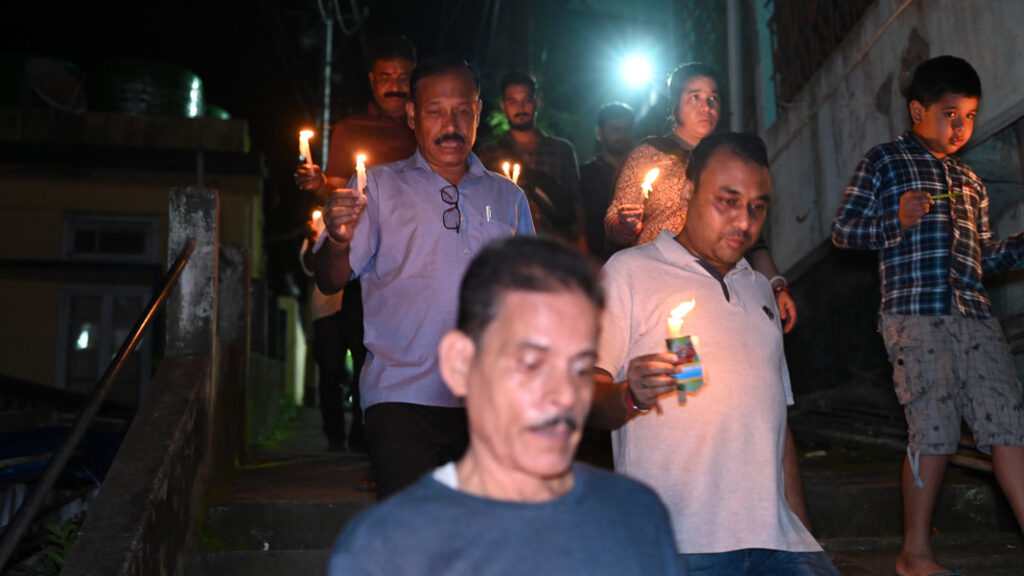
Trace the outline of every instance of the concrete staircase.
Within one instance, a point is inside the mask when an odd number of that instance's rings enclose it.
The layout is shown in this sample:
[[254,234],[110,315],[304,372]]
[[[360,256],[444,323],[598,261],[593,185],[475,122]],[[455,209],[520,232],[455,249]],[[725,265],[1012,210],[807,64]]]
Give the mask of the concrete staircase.
[[[330,547],[348,519],[374,503],[375,495],[355,491],[356,482],[369,471],[365,455],[327,454],[319,428],[319,414],[305,409],[284,441],[273,447],[263,447],[209,505],[188,574],[201,576],[298,575],[323,575]],[[837,430],[835,419],[820,422],[813,415],[794,419],[794,429],[800,448],[804,486],[814,531],[844,576],[891,576],[902,532],[899,476],[903,453],[886,443],[857,442],[857,434]],[[991,474],[950,467],[936,515],[934,543],[939,560],[972,576],[1024,575],[1024,540]],[[600,443],[588,443],[588,460],[601,462]],[[897,436],[899,431],[877,431],[864,437]]]
[[357,482],[370,472],[366,455],[327,453],[320,429],[320,416],[315,410],[303,409],[283,439],[275,445],[258,447],[250,462],[224,483],[223,488],[207,507],[194,553],[187,572],[191,576],[324,575],[329,551],[335,539],[349,520],[375,502],[375,494],[356,491]]
[[[812,411],[792,416],[790,422],[799,446],[805,495],[813,531],[844,576],[893,575],[895,559],[902,544],[903,517],[900,480],[905,448],[905,424],[901,418],[885,418],[831,411]],[[972,576],[1024,576],[1024,539],[1014,517],[991,472],[989,458],[974,449],[969,436],[965,436],[960,450],[947,471],[933,521],[933,546],[938,562]]]

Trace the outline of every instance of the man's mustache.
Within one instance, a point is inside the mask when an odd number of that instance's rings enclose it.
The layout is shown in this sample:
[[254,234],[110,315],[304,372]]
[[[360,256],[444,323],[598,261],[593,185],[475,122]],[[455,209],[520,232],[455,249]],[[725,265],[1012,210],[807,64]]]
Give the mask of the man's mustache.
[[570,431],[576,431],[579,427],[579,421],[572,413],[563,413],[554,415],[530,427],[532,429],[538,429],[554,427],[564,423],[568,427]]
[[393,98],[391,97],[397,98],[408,99],[409,93],[407,92],[393,91],[389,91],[384,93],[384,98]]
[[439,145],[447,141],[455,141],[461,143],[466,143],[466,138],[462,135],[458,133],[448,133],[440,136],[434,140],[434,145]]

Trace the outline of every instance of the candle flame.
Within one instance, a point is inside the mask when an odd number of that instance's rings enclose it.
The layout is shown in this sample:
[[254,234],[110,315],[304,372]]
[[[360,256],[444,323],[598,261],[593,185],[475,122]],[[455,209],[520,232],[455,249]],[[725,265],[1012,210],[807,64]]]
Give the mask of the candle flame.
[[321,219],[322,215],[322,214],[321,210],[314,210],[311,215],[312,220],[317,220]]
[[695,306],[695,299],[683,302],[671,310],[668,321],[669,337],[673,339],[682,335],[682,329],[684,318]]
[[308,140],[314,136],[314,132],[312,130],[308,129],[304,129],[299,132],[300,139],[309,141]]
[[652,168],[646,175],[642,184],[642,188],[643,194],[645,199],[649,198],[649,193],[651,192],[653,183],[658,177],[660,173],[660,169],[656,168]]
[[506,161],[502,164],[502,168],[503,172],[506,177],[506,178],[511,179],[510,164],[510,163]]
[[512,174],[511,178],[513,182],[517,184],[520,173],[520,165],[517,163],[513,165]]
[[356,161],[357,169],[365,169],[365,163],[368,157],[364,154],[357,154]]

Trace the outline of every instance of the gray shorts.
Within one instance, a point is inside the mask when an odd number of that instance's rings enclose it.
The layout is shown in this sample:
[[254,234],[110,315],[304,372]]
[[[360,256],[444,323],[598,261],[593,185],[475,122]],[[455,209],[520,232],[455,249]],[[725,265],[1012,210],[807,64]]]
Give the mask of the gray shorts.
[[880,326],[889,358],[892,363],[896,395],[905,412],[908,427],[910,451],[928,454],[951,454],[956,452],[959,439],[961,417],[966,421],[980,450],[990,454],[991,446],[1024,446],[1024,392],[1015,370],[1010,349],[996,319],[974,319],[956,316],[881,315]]

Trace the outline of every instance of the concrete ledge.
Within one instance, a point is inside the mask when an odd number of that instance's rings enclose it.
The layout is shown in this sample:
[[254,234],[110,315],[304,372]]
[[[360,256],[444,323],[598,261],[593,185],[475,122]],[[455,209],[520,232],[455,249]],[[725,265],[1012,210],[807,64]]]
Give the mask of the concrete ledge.
[[206,355],[164,359],[156,375],[149,394],[137,414],[62,571],[63,576],[101,575],[106,576],[181,575],[186,559],[187,539],[204,485],[209,429],[207,406],[213,373],[212,359]]

